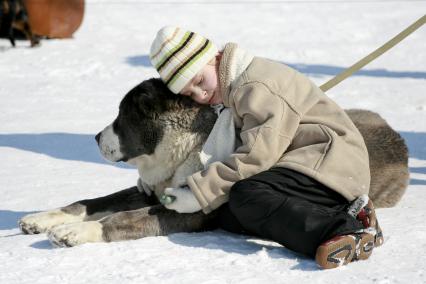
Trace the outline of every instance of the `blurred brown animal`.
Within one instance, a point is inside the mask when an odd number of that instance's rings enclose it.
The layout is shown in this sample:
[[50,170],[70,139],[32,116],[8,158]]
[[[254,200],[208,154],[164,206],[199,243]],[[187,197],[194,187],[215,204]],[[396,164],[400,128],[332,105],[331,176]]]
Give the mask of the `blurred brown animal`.
[[82,22],[84,14],[84,0],[24,0],[25,6],[28,12],[29,22],[33,31],[37,35],[44,36],[50,38],[71,38],[73,34],[80,26]]

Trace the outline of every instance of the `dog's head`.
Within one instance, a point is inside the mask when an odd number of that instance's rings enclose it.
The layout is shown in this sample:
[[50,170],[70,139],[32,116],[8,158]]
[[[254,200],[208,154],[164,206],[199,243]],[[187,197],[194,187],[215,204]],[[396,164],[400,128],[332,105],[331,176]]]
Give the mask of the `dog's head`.
[[[120,104],[118,116],[114,121],[96,136],[101,153],[106,159],[113,162],[124,161],[130,162],[134,159],[141,156],[152,156],[157,152],[180,146],[184,147],[184,151],[189,151],[188,147],[194,147],[193,143],[187,143],[181,140],[185,137],[202,137],[197,141],[205,139],[213,126],[216,116],[210,107],[197,104],[187,97],[176,95],[171,92],[160,79],[150,79],[139,84],[126,94]],[[162,158],[167,158],[167,153],[162,153]],[[161,143],[161,149],[158,148]]]

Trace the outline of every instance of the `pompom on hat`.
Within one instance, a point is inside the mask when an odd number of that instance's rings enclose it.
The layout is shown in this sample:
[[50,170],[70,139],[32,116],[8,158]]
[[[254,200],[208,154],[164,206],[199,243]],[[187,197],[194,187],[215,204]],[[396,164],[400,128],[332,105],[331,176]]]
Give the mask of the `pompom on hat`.
[[162,80],[174,94],[178,94],[186,85],[218,52],[217,47],[209,40],[193,32],[187,31],[178,27],[173,27],[167,26],[159,30],[151,46],[150,53],[150,59],[152,64],[159,73]]

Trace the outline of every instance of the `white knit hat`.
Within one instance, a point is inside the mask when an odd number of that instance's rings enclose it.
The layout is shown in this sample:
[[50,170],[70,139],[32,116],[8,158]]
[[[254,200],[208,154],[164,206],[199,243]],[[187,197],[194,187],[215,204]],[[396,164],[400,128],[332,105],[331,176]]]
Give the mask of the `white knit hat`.
[[193,32],[187,31],[177,27],[163,27],[157,34],[151,46],[150,55],[150,59],[152,64],[159,73],[163,81],[173,93],[178,94],[185,86],[218,52],[216,46],[209,40]]

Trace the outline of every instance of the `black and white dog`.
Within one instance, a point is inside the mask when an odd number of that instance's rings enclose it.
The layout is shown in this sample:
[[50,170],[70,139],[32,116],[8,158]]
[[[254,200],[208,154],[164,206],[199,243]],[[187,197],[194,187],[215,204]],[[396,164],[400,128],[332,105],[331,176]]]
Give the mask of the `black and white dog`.
[[[159,199],[166,187],[176,187],[184,185],[187,176],[203,168],[199,155],[203,144],[212,129],[217,117],[212,108],[196,104],[188,98],[171,93],[159,79],[151,79],[141,83],[129,92],[121,102],[118,117],[96,137],[102,155],[108,160],[113,162],[124,161],[137,167],[140,177],[138,185],[107,196],[88,200],[82,200],[58,209],[27,215],[19,221],[20,229],[27,234],[48,233],[49,238],[55,246],[73,246],[88,242],[107,242],[142,238],[148,236],[166,235],[177,232],[191,232],[216,229],[216,212],[206,215],[201,212],[189,214],[180,214],[161,205]],[[370,197],[377,207],[390,207],[400,200],[408,184],[408,150],[403,140],[377,113],[361,110],[346,111],[362,133],[370,154],[371,182]],[[146,185],[155,193],[148,196],[142,189]]]

